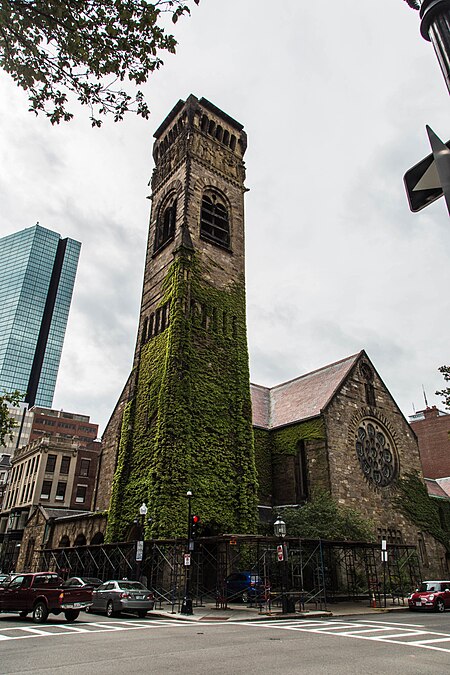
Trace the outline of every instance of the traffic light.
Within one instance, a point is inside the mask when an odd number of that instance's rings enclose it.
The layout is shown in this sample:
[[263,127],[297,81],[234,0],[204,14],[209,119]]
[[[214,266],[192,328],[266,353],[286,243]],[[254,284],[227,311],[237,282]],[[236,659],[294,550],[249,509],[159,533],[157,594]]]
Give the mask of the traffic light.
[[200,517],[197,515],[193,515],[191,518],[191,537],[194,538],[198,533],[198,527],[200,523]]

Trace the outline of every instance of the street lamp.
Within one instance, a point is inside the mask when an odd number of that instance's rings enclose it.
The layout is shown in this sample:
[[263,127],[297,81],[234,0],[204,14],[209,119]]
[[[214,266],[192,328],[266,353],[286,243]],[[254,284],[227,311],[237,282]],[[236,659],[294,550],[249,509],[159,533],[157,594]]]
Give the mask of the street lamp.
[[141,575],[141,565],[144,558],[144,545],[145,523],[145,517],[148,512],[148,507],[143,502],[139,509],[139,518],[135,522],[138,526],[138,534],[136,544],[136,551],[135,555],[136,565],[136,578],[139,582]]
[[190,575],[191,553],[193,549],[192,532],[191,502],[193,496],[192,491],[188,490],[185,497],[188,499],[188,525],[187,529],[188,539],[188,551],[184,554],[185,580],[185,589],[184,596],[180,611],[181,614],[189,615],[193,615],[192,601],[190,594]]
[[450,33],[449,29],[450,11],[450,4],[449,0],[405,0],[411,8],[419,11],[421,20],[420,31],[423,38],[432,43],[448,89],[450,93]]
[[286,533],[286,524],[279,513],[274,524],[274,535],[280,540],[280,544],[277,547],[277,555],[278,561],[282,563],[282,613],[284,614],[289,612],[290,606],[289,598],[287,594],[288,588],[288,552],[287,545],[284,540]]

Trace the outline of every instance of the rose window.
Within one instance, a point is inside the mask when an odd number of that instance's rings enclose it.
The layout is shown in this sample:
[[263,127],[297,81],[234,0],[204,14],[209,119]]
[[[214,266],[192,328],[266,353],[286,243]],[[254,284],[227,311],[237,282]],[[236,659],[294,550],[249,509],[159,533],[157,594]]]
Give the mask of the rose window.
[[398,469],[398,458],[395,446],[388,432],[378,421],[371,419],[366,419],[361,421],[357,430],[356,447],[356,451],[360,465],[366,479],[377,487],[386,487],[397,477]]

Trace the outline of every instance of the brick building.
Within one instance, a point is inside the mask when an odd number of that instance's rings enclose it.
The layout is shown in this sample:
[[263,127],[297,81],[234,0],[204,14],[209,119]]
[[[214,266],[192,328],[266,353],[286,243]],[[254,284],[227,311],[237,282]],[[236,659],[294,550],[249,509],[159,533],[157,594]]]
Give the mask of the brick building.
[[442,411],[438,410],[436,406],[433,406],[421,411],[410,417],[410,424],[418,439],[420,455],[424,476],[433,479],[450,478],[450,415]]
[[6,568],[14,568],[24,534],[29,519],[39,505],[62,513],[88,511],[93,508],[93,498],[96,485],[101,445],[98,441],[84,442],[74,438],[56,436],[43,436],[16,450],[11,463],[10,477],[4,498],[0,521],[1,564]]

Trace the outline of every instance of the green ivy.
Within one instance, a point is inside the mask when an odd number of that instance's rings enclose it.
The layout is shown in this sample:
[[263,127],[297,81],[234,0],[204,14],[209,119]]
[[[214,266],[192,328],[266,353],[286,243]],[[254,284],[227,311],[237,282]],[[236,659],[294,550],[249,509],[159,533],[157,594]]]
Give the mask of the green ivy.
[[298,444],[300,441],[317,440],[321,440],[325,439],[325,432],[323,420],[319,417],[311,420],[303,422],[279,429],[273,431],[273,452],[274,456],[287,455],[296,455],[298,452]]
[[450,521],[450,505],[438,502],[438,500],[430,497],[425,484],[417,473],[409,473],[397,481],[397,491],[393,499],[393,504],[397,508],[411,521],[420,529],[427,532],[440,542],[450,554],[450,530],[448,526]]
[[272,486],[273,482],[272,471],[272,443],[271,432],[263,429],[255,428],[254,431],[255,457],[259,488],[259,502],[270,506],[272,498]]
[[143,500],[148,504],[150,521],[146,527],[146,536],[161,537],[185,536],[187,532],[187,490],[193,491],[192,510],[200,516],[204,533],[211,534],[227,532],[255,533],[257,525],[257,484],[252,426],[245,313],[245,295],[243,279],[221,291],[206,282],[210,272],[200,265],[195,256],[181,249],[166,278],[161,306],[169,302],[170,323],[166,329],[143,346],[138,367],[136,393],[124,414],[117,469],[114,479],[107,537],[109,541],[125,538]]

